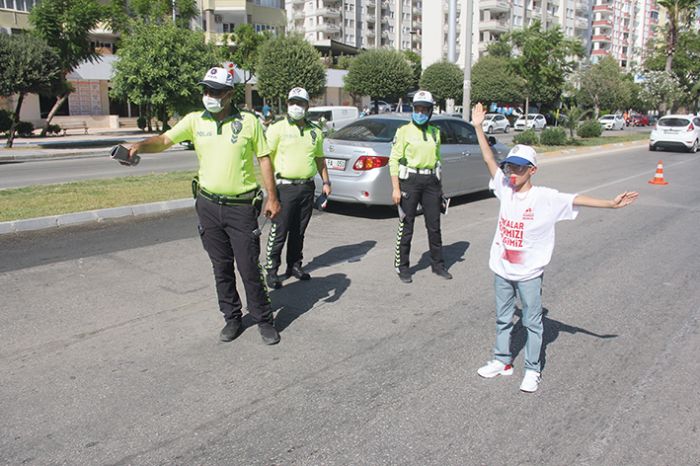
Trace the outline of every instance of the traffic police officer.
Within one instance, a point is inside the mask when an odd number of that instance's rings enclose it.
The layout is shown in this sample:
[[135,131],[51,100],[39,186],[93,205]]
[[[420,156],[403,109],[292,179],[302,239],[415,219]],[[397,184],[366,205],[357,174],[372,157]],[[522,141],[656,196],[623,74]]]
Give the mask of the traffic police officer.
[[393,190],[392,195],[393,202],[400,207],[404,214],[400,220],[397,236],[397,241],[394,265],[401,281],[405,283],[412,283],[409,267],[410,250],[415,218],[418,204],[422,204],[428,237],[433,272],[446,279],[452,279],[451,274],[446,270],[442,253],[442,243],[440,225],[440,218],[442,198],[442,190],[440,178],[440,132],[438,128],[428,124],[432,115],[434,103],[431,93],[426,91],[419,91],[414,95],[412,121],[397,130],[393,143],[389,163]]
[[323,138],[321,129],[305,118],[309,103],[309,95],[305,89],[297,87],[289,91],[287,118],[277,122],[270,126],[266,134],[273,161],[279,198],[282,208],[280,215],[274,219],[268,239],[266,268],[268,288],[281,288],[281,280],[277,273],[281,262],[281,251],[287,240],[286,264],[287,263],[286,275],[302,280],[310,280],[310,275],[303,270],[302,266],[304,234],[311,217],[315,189],[314,176],[319,172],[323,181],[323,192],[327,197],[332,192],[323,151]]
[[212,262],[220,311],[223,313],[226,324],[219,334],[222,341],[233,341],[241,331],[242,303],[236,288],[234,260],[243,281],[249,312],[258,325],[264,344],[275,344],[281,339],[274,325],[271,307],[259,262],[260,246],[259,237],[252,232],[258,228],[257,219],[261,205],[262,195],[254,174],[253,157],[257,155],[263,180],[268,193],[264,214],[273,219],[281,210],[275,189],[272,165],[260,122],[254,114],[237,109],[231,102],[233,91],[233,76],[223,68],[211,68],[199,84],[203,86],[203,103],[206,110],[189,113],[170,130],[163,134],[132,145],[130,149],[130,158],[139,152],[161,152],[176,143],[188,140],[193,141],[199,162],[198,179],[193,184],[199,223],[198,228],[202,243]]

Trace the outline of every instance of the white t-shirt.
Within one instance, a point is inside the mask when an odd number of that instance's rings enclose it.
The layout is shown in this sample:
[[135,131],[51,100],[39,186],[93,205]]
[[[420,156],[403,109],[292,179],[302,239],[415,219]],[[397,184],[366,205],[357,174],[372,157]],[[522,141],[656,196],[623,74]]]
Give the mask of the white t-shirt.
[[550,262],[555,242],[555,223],[561,220],[574,220],[579,212],[572,204],[576,194],[568,194],[549,188],[534,186],[524,193],[518,193],[514,191],[503,171],[499,169],[489,185],[500,202],[499,220],[491,248],[489,266],[494,273],[508,280],[523,281],[538,277],[542,274],[545,266]]

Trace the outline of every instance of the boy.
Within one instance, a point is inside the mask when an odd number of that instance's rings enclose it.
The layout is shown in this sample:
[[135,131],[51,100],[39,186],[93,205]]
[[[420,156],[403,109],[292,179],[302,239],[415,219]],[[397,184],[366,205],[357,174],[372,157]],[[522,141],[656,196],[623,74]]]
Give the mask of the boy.
[[530,393],[537,391],[540,382],[540,355],[543,331],[541,298],[542,276],[545,267],[550,261],[554,245],[556,221],[577,218],[579,206],[606,208],[620,208],[631,204],[638,196],[638,192],[623,192],[610,201],[582,195],[561,193],[553,189],[533,186],[530,179],[537,171],[536,152],[531,146],[515,145],[500,166],[495,159],[482,127],[485,115],[484,107],[479,103],[472,109],[472,122],[475,128],[484,161],[492,178],[489,185],[500,202],[499,220],[491,249],[489,266],[495,275],[496,315],[496,343],[494,347],[494,358],[476,372],[485,378],[513,374],[512,357],[510,351],[510,334],[513,324],[516,290],[522,305],[522,322],[527,331],[527,339],[525,349],[525,371],[520,390]]

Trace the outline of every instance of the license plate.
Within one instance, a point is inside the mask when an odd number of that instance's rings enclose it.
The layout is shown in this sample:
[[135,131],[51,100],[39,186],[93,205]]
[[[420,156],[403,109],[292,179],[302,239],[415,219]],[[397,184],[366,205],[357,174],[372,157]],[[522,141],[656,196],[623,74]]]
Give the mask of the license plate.
[[340,159],[326,158],[326,164],[328,169],[331,170],[337,170],[341,171],[345,170],[346,166],[346,160]]

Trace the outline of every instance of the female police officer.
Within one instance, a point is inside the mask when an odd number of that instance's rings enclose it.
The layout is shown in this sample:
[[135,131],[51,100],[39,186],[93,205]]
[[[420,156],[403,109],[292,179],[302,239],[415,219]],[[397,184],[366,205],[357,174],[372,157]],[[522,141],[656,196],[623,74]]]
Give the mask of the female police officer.
[[440,225],[440,218],[442,198],[442,189],[440,179],[440,132],[438,128],[428,124],[432,115],[434,103],[431,93],[426,91],[418,91],[413,98],[413,106],[412,121],[398,129],[395,136],[389,162],[393,190],[392,197],[394,203],[400,207],[404,214],[400,220],[398,231],[394,265],[401,281],[405,283],[412,283],[409,267],[410,250],[415,218],[418,204],[422,204],[429,242],[432,272],[446,279],[452,279],[451,274],[446,270],[442,253],[442,245]]

